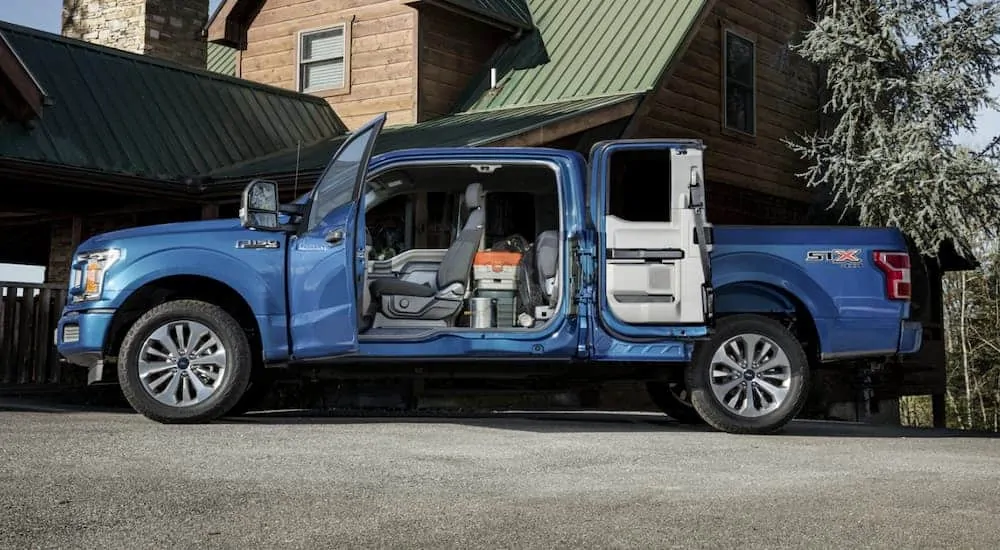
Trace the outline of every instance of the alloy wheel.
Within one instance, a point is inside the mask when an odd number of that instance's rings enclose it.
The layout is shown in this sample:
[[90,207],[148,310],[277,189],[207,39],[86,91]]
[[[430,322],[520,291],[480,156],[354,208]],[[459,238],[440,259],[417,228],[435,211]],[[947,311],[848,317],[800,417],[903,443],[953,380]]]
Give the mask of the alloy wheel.
[[186,407],[202,403],[211,397],[221,386],[226,375],[227,353],[218,335],[204,324],[189,319],[164,324],[152,332],[142,344],[138,359],[138,374],[143,387],[157,401],[173,407]]
[[739,334],[725,341],[716,351],[711,359],[710,370],[711,388],[716,399],[730,412],[743,417],[752,418],[770,413],[782,405],[791,389],[792,380],[790,360],[784,350],[770,338],[756,334]]

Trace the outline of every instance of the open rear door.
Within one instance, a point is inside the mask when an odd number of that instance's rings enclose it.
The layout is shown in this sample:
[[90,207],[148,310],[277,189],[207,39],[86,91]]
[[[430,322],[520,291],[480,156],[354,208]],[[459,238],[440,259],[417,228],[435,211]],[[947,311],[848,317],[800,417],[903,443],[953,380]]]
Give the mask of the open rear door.
[[312,192],[298,234],[289,242],[288,285],[292,348],[294,359],[329,358],[353,354],[359,351],[358,334],[363,313],[361,309],[366,258],[364,185],[375,142],[387,117],[383,113],[352,134],[334,154]]
[[710,248],[704,235],[704,187],[702,173],[702,146],[700,142],[684,140],[628,140],[597,143],[592,151],[589,197],[591,219],[598,231],[598,308],[602,322],[609,331],[623,337],[644,338],[699,333],[693,328],[706,326],[711,316],[710,265],[708,259]]

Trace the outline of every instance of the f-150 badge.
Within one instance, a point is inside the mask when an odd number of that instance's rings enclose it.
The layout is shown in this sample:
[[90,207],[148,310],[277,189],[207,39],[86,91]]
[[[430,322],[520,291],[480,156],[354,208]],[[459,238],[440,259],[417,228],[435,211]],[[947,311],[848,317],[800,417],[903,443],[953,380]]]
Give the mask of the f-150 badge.
[[236,248],[241,249],[276,249],[280,247],[280,244],[278,240],[241,240],[236,243]]
[[806,255],[806,261],[811,262],[829,262],[847,267],[859,267],[863,261],[860,259],[861,249],[832,249],[834,250],[814,251],[808,251]]

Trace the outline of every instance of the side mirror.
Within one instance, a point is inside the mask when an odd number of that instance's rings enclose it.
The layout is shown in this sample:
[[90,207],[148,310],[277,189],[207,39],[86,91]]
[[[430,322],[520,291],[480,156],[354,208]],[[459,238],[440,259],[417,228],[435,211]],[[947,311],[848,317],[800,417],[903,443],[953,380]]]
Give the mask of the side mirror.
[[243,227],[265,231],[278,231],[283,230],[278,218],[279,212],[278,187],[275,182],[263,180],[253,180],[245,188],[242,194],[239,216]]

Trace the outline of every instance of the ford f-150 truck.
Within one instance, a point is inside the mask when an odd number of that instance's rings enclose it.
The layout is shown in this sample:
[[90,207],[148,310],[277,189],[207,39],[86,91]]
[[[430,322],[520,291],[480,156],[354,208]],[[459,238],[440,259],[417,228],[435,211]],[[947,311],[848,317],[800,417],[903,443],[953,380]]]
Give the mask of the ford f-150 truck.
[[[391,377],[467,376],[521,378],[561,374],[598,377],[633,376],[647,382],[652,399],[669,414],[734,433],[776,432],[800,412],[807,395],[811,369],[822,363],[860,359],[882,361],[919,351],[921,324],[909,321],[910,260],[903,234],[891,228],[713,226],[707,223],[701,142],[694,140],[611,140],[594,145],[589,160],[572,151],[543,148],[429,148],[372,154],[385,119],[382,115],[355,132],[342,144],[310,191],[299,200],[280,205],[276,183],[255,179],[243,192],[239,219],[164,224],[105,233],[86,240],[75,253],[68,299],[55,335],[58,349],[69,362],[90,368],[89,381],[99,381],[113,364],[124,395],[137,411],[161,423],[205,422],[236,411],[265,372],[307,366],[312,370]],[[392,198],[420,191],[462,197],[448,248],[411,248],[383,260],[374,255],[365,213]],[[522,192],[537,204],[529,238],[486,241],[491,195]]]

